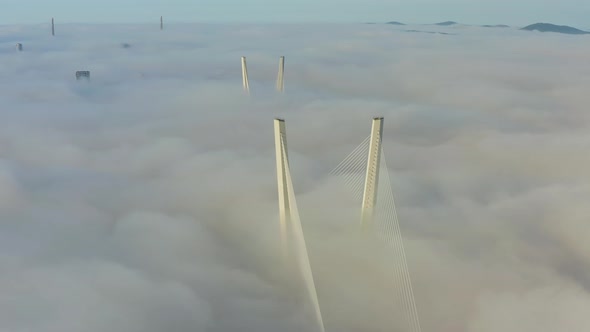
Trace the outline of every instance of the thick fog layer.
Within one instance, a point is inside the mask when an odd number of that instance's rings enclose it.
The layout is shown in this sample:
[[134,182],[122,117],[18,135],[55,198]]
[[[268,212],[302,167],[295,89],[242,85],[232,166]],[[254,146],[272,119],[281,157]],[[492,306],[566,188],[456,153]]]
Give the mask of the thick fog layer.
[[[167,25],[163,31],[156,25],[57,25],[54,38],[48,26],[0,26],[0,331],[7,332],[316,331],[310,304],[302,292],[299,275],[284,268],[280,253],[272,118],[285,117],[293,181],[327,331],[393,331],[398,318],[387,256],[356,237],[360,204],[327,176],[369,133],[372,116],[385,116],[384,145],[423,332],[545,332],[590,330],[590,188],[589,37],[518,31],[499,28],[367,25]],[[286,56],[284,96],[273,91],[280,55]],[[251,95],[246,97],[241,88],[240,56],[247,56]],[[90,70],[90,81],[75,81],[76,70]]]

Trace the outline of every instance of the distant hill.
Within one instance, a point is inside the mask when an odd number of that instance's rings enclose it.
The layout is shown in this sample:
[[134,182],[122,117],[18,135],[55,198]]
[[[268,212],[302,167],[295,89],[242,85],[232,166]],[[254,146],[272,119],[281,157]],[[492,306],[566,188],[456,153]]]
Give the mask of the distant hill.
[[435,23],[435,25],[443,26],[447,26],[459,24],[457,22],[451,21],[447,21],[445,22]]
[[389,21],[391,22],[387,22],[386,24],[397,25],[405,25],[405,24],[400,22],[394,21]]
[[567,34],[590,34],[590,32],[585,31],[574,28],[569,26],[549,24],[550,23],[537,23],[525,27],[520,30],[547,32],[553,32]]
[[497,25],[482,25],[482,27],[493,28],[509,28],[509,26],[508,25],[504,25],[501,24]]
[[405,30],[405,32],[420,33],[434,34],[449,35],[456,35],[454,34],[442,32],[430,31],[412,30]]

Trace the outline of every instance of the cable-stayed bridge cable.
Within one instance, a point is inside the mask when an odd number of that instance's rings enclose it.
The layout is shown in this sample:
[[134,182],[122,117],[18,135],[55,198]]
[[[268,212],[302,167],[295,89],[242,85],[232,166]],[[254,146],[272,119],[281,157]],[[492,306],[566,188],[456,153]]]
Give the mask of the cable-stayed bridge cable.
[[396,239],[399,262],[402,266],[404,284],[404,288],[407,293],[409,302],[409,306],[411,330],[417,332],[421,332],[421,327],[417,310],[411,279],[409,272],[403,241],[395,204],[395,200],[392,189],[385,157],[382,151],[383,171],[384,175],[383,179],[386,181],[383,185],[387,191],[386,199],[389,203],[388,207],[389,207],[392,216],[389,222],[393,224],[394,235]]
[[370,136],[367,136],[349,155],[330,172],[331,175],[338,177],[347,188],[351,191],[355,198],[361,199],[364,187],[364,180],[367,164],[366,165],[369,146]]
[[[408,330],[412,332],[421,332],[421,327],[404,247],[392,188],[385,156],[381,148],[381,159],[378,172],[383,175],[379,179],[376,212],[374,227],[375,235],[382,240],[386,248],[390,249],[393,255],[393,270],[395,282],[398,287],[398,301],[404,313]],[[358,146],[335,168],[329,174],[336,176],[351,190],[355,198],[362,200],[365,172],[366,172],[370,135]]]

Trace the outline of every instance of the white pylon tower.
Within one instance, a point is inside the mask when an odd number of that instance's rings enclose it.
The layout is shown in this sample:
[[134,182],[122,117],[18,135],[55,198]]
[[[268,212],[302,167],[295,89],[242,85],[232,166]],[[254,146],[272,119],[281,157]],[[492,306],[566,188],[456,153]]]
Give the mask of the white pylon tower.
[[287,152],[287,144],[285,123],[283,119],[275,119],[274,123],[276,158],[279,205],[279,207],[282,251],[286,262],[296,262],[301,273],[311,302],[313,306],[318,327],[318,332],[325,332],[323,320],[308,253],[301,224],[291,178],[289,162]]
[[287,227],[291,214],[288,196],[288,188],[286,174],[286,166],[288,163],[286,129],[284,120],[276,118],[274,122],[275,147],[278,191],[279,213],[280,229],[281,243],[283,255],[287,256]]
[[373,223],[374,211],[377,201],[377,194],[379,175],[379,169],[381,157],[381,149],[383,126],[383,117],[377,117],[373,119],[371,134],[369,142],[369,149],[366,174],[363,195],[361,211],[361,226],[363,230],[367,230],[371,228]]
[[[382,146],[383,117],[373,118],[371,134],[358,146],[330,173],[344,178],[344,184],[350,188],[357,199],[362,199],[361,226],[362,232],[366,235],[375,234],[391,251],[394,265],[392,265],[398,287],[394,297],[398,302],[399,307],[405,314],[407,326],[401,330],[411,332],[420,332],[421,328],[405,251],[388,170]],[[362,173],[365,172],[364,183]],[[384,174],[379,173],[382,168]],[[372,241],[372,237],[367,237]],[[405,321],[400,321],[401,325]],[[367,161],[366,165],[363,160]]]
[[276,88],[278,92],[284,92],[284,65],[285,57],[283,56],[280,57],[279,66],[277,80],[276,84]]
[[249,94],[249,82],[247,69],[246,58],[247,57],[243,56],[241,58],[242,71],[243,87],[243,88],[245,92]]

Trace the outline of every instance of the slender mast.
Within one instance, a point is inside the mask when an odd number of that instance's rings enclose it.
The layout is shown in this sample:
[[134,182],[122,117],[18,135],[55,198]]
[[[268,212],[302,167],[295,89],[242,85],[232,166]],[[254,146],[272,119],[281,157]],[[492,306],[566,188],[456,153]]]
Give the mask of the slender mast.
[[371,229],[373,222],[374,208],[377,202],[377,195],[379,175],[379,170],[381,154],[381,147],[383,127],[383,117],[377,117],[373,119],[370,141],[365,182],[364,189],[361,212],[361,229],[366,230]]

